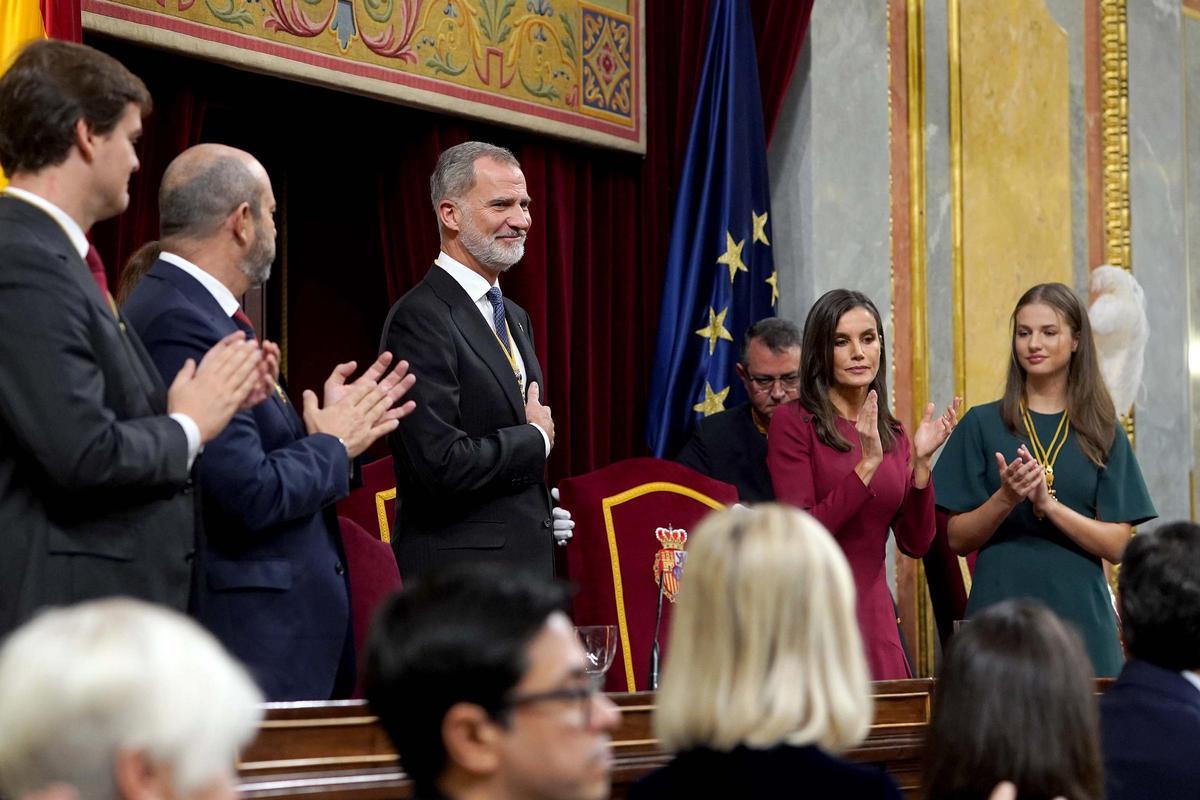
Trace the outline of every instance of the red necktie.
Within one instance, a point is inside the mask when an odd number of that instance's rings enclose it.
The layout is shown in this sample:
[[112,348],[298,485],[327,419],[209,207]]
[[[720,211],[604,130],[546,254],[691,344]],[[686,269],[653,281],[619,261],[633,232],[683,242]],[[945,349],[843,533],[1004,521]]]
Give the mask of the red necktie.
[[86,255],[85,260],[93,278],[113,315],[119,319],[119,315],[116,304],[108,288],[107,279],[103,263],[98,252],[94,246],[89,243],[89,249]]
[[93,278],[98,286],[103,295],[107,295],[109,292],[106,274],[104,266],[100,256],[94,245],[90,245],[85,259]]
[[239,328],[245,332],[251,338],[257,338],[255,330],[251,321],[241,308],[238,308],[232,316],[233,319]]

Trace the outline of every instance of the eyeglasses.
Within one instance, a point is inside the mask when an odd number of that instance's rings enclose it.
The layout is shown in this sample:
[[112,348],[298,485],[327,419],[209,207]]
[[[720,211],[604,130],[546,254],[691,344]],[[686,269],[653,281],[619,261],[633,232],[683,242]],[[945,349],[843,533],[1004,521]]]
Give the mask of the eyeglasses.
[[559,701],[569,705],[575,705],[579,708],[584,728],[590,728],[592,721],[592,714],[596,699],[600,692],[600,682],[589,678],[586,684],[578,686],[542,692],[514,695],[509,697],[501,708],[501,713],[523,706],[539,703]]
[[794,392],[799,388],[801,377],[798,371],[781,375],[758,375],[747,373],[748,378],[752,392],[756,394],[764,394],[772,391],[777,383],[784,392]]

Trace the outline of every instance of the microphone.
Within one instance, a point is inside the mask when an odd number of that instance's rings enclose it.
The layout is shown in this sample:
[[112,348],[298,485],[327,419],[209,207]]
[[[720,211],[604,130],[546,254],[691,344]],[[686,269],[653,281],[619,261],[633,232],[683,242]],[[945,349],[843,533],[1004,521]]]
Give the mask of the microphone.
[[679,586],[679,579],[686,559],[686,551],[683,549],[688,537],[687,531],[669,526],[655,529],[655,537],[663,547],[656,553],[654,567],[658,588],[656,615],[651,649],[649,679],[648,683],[650,691],[657,691],[659,686],[660,664],[660,630],[662,621],[664,595],[674,602]]
[[650,657],[649,686],[650,691],[657,691],[659,687],[660,665],[660,644],[659,639],[663,608],[664,586],[667,570],[660,570],[658,585],[656,616],[651,651]]

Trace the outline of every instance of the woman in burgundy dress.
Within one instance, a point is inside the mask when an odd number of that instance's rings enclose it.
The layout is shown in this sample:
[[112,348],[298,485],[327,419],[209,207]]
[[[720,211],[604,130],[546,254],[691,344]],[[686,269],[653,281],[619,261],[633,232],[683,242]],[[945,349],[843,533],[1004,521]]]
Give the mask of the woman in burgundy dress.
[[807,510],[835,536],[850,563],[857,590],[857,614],[872,678],[879,681],[912,677],[898,634],[895,610],[886,578],[885,559],[889,527],[895,534],[900,551],[917,558],[926,552],[935,534],[934,501],[931,477],[932,457],[956,425],[959,398],[935,421],[933,404],[928,405],[912,439],[887,407],[886,360],[880,315],[871,300],[861,293],[839,289],[824,294],[808,313],[803,340],[799,400],[776,409],[768,434],[768,464],[777,499]]

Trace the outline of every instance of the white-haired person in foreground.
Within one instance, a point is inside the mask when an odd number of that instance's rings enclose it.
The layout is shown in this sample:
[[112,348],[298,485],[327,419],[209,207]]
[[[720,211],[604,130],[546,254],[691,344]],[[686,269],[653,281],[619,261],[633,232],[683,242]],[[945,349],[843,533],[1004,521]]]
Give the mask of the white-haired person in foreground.
[[835,755],[860,743],[869,731],[872,709],[867,667],[855,612],[855,586],[843,552],[828,532],[809,514],[773,503],[749,508],[737,508],[709,516],[691,536],[655,717],[655,728],[663,746],[677,754],[668,765],[641,780],[629,793],[630,800],[710,797],[775,798],[785,786],[814,797],[901,798],[893,781],[878,769],[849,763]]
[[68,800],[227,800],[234,797],[234,768],[237,751],[254,736],[260,716],[260,693],[242,667],[235,663],[212,636],[179,613],[131,599],[108,599],[43,612],[11,634],[0,648],[0,795],[9,800]]

